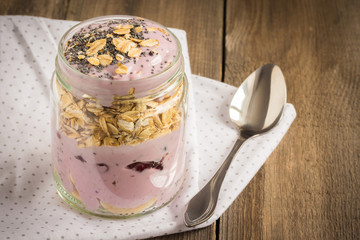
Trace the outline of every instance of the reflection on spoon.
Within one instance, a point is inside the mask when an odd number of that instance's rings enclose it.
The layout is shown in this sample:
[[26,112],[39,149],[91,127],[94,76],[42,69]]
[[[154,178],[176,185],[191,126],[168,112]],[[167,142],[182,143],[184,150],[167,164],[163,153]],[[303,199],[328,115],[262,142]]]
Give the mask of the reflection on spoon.
[[277,124],[283,113],[284,106],[286,102],[286,86],[284,77],[279,67],[273,64],[267,64],[259,68],[248,77],[239,88],[235,94],[230,105],[229,113],[231,121],[238,127],[240,134],[227,158],[213,177],[202,190],[193,197],[188,204],[184,216],[185,225],[189,227],[194,227],[206,221],[212,216],[216,206],[221,186],[224,178],[232,160],[238,150],[246,140],[269,130]]

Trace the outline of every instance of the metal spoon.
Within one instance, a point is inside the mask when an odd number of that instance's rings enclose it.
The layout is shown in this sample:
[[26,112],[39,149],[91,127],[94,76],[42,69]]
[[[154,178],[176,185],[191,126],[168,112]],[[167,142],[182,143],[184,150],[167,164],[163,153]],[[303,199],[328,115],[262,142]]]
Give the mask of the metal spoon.
[[193,227],[206,221],[212,216],[216,206],[221,186],[226,173],[233,158],[243,143],[248,139],[259,134],[266,132],[276,125],[281,118],[286,100],[286,86],[284,77],[279,67],[273,64],[266,64],[255,71],[244,81],[235,94],[230,105],[229,115],[232,121],[238,128],[240,132],[239,136],[227,158],[216,173],[203,189],[192,198],[188,204],[184,216],[185,225],[189,227]]

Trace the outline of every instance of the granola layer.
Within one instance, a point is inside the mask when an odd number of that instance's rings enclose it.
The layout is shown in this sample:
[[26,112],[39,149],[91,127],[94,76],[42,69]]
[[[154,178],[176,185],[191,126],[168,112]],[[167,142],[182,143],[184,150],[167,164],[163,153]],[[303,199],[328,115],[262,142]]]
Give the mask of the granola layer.
[[89,96],[78,98],[72,95],[72,93],[56,82],[59,99],[58,109],[59,113],[59,126],[60,131],[70,138],[76,139],[79,147],[108,146],[133,145],[165,135],[179,128],[180,121],[182,120],[182,113],[180,105],[180,101],[183,93],[183,84],[179,85],[172,94],[168,94],[160,99],[153,100],[144,98],[135,98],[135,89],[130,89],[127,95],[121,96],[115,96],[111,106],[102,106],[99,102],[97,98]]

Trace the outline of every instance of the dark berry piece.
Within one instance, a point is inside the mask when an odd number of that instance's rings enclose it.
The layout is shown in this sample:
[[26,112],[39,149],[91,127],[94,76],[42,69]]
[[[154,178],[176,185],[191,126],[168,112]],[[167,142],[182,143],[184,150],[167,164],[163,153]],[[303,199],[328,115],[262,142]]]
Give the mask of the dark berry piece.
[[109,171],[109,166],[105,163],[97,163],[99,164],[95,164],[103,171],[101,172],[105,172]]
[[140,172],[144,171],[146,169],[154,168],[162,171],[163,167],[161,162],[147,161],[149,162],[135,162],[131,164],[128,165],[127,168],[130,169]]
[[80,155],[76,155],[78,156],[74,156],[74,157],[84,163],[88,162]]

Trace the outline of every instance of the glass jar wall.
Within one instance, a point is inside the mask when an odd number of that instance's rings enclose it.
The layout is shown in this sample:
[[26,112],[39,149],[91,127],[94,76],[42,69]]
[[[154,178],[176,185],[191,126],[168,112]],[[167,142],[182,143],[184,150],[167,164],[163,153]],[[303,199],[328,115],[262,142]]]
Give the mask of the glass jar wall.
[[60,41],[51,91],[52,111],[52,153],[53,173],[58,193],[68,204],[82,211],[100,216],[123,217],[141,215],[161,207],[172,200],[182,185],[185,165],[184,146],[184,136],[186,116],[186,103],[187,81],[184,71],[180,44],[177,38],[167,29],[159,24],[146,19],[127,16],[107,16],[84,21],[69,30]]

